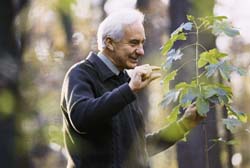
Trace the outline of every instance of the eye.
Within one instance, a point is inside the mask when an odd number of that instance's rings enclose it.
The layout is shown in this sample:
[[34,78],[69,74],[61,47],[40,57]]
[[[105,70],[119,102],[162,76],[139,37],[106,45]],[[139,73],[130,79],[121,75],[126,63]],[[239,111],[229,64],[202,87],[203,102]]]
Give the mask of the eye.
[[139,45],[139,40],[132,40],[128,43],[132,46],[136,46]]
[[130,46],[135,47],[141,45],[141,44],[144,45],[144,40],[142,41],[134,39],[134,40],[129,41]]

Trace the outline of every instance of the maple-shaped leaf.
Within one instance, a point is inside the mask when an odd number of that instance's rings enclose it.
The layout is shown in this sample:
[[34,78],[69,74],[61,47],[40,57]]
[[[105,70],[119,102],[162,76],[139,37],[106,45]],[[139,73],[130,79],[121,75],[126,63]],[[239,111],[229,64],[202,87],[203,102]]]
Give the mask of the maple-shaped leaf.
[[185,33],[181,32],[182,33],[177,33],[173,34],[172,32],[170,39],[162,46],[164,47],[161,47],[161,52],[163,56],[165,56],[173,46],[176,41],[179,40],[186,40],[186,36]]
[[164,66],[165,69],[168,70],[171,68],[173,61],[175,61],[181,59],[184,54],[182,53],[180,49],[176,50],[175,49],[171,49],[167,54],[167,58],[165,63]]
[[211,64],[207,66],[206,65],[206,69],[207,71],[206,76],[209,77],[216,73],[218,71],[225,80],[230,81],[230,74],[233,72],[235,72],[239,74],[239,75],[243,75],[246,74],[244,70],[242,70],[239,68],[231,65],[225,61],[221,61],[216,64]]
[[215,22],[212,29],[212,33],[217,36],[222,33],[223,33],[228,36],[231,37],[233,37],[240,34],[238,30],[230,25],[229,23],[225,21],[220,21],[222,22]]
[[218,96],[226,96],[230,97],[232,96],[232,92],[231,88],[218,83],[219,84],[210,84],[202,86],[202,91],[203,95],[206,99],[211,97],[215,95]]
[[180,34],[178,33],[183,32],[183,30],[185,30],[190,31],[192,28],[193,23],[191,22],[185,22],[187,23],[182,23],[175,31],[171,33],[171,37],[172,36],[176,34]]
[[167,115],[166,122],[171,123],[177,120],[178,118],[179,110],[180,106],[178,104],[177,107],[176,105],[168,116]]
[[223,123],[225,124],[227,129],[231,131],[233,133],[235,133],[237,129],[238,128],[242,126],[242,123],[238,120],[234,118],[226,118],[228,119],[223,119]]
[[212,25],[217,21],[217,22],[219,21],[223,21],[223,20],[228,18],[225,16],[208,16],[204,17],[201,17],[197,19],[201,22],[201,26],[202,24],[204,28],[211,28]]
[[175,79],[175,77],[177,74],[177,70],[175,70],[165,76],[163,80],[162,81],[163,87],[164,85],[165,90],[169,90],[169,83],[170,81]]
[[180,91],[176,90],[171,90],[165,95],[164,96],[164,97],[161,103],[160,103],[163,108],[166,108],[171,102],[175,102],[178,98]]
[[227,54],[219,52],[217,49],[211,49],[211,50],[203,52],[200,55],[200,57],[198,61],[198,67],[200,68],[204,66],[209,63],[210,64],[215,64],[219,62],[219,59],[224,57],[228,55]]
[[199,92],[198,88],[194,87],[188,87],[184,89],[183,89],[180,95],[180,104],[188,104],[192,102],[195,98],[199,96]]
[[198,97],[196,101],[196,105],[198,114],[202,116],[206,116],[207,112],[209,112],[209,102],[203,98],[202,97]]
[[220,61],[219,63],[215,64],[211,64],[207,66],[206,67],[207,72],[206,75],[208,77],[210,77],[218,71],[219,71],[222,76],[224,79],[229,81],[230,77],[229,75],[231,74],[232,70],[228,64],[224,61]]
[[247,115],[244,113],[235,109],[235,108],[228,106],[226,108],[228,111],[228,115],[234,116],[240,121],[243,123],[246,123],[247,121]]

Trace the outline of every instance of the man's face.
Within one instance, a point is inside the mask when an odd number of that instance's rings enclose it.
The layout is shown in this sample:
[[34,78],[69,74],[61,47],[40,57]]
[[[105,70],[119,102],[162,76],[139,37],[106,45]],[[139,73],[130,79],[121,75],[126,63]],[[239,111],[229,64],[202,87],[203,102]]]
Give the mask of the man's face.
[[124,34],[123,38],[119,41],[118,42],[114,42],[114,50],[113,61],[116,66],[121,70],[126,69],[132,69],[136,67],[138,63],[140,57],[144,56],[144,51],[143,46],[145,39],[145,34],[143,25],[140,23],[135,23],[124,27]]

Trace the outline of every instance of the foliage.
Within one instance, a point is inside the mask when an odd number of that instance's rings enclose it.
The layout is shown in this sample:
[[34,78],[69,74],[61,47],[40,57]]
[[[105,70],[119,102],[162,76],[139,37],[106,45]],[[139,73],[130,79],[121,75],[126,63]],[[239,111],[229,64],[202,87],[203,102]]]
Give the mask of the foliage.
[[[161,103],[162,107],[166,107],[173,102],[177,102],[177,104],[174,108],[173,112],[168,119],[173,120],[177,120],[177,112],[180,107],[185,108],[195,102],[199,116],[206,116],[209,111],[211,105],[219,104],[225,106],[227,110],[227,114],[228,118],[223,119],[223,122],[226,126],[226,128],[233,132],[239,126],[246,122],[247,118],[245,114],[236,110],[232,106],[232,92],[231,87],[220,83],[211,83],[211,78],[216,74],[220,74],[226,81],[230,82],[230,73],[235,72],[242,76],[246,73],[241,69],[230,64],[227,58],[228,54],[220,52],[217,48],[208,50],[201,44],[199,42],[199,33],[210,30],[215,36],[222,34],[232,37],[239,35],[239,31],[230,25],[227,21],[227,17],[223,16],[213,16],[198,18],[188,15],[187,18],[189,22],[181,24],[171,35],[169,40],[163,46],[161,51],[162,55],[166,56],[166,59],[162,66],[162,69],[167,72],[162,82],[165,87],[166,93]],[[195,54],[194,59],[196,72],[190,83],[182,82],[176,85],[173,89],[169,90],[169,81],[174,80],[178,72],[186,63],[174,70],[172,67],[173,62],[181,59],[185,56],[182,51],[186,48],[195,46]],[[174,44],[177,40],[186,40],[191,35],[195,35],[195,43],[189,45],[178,49],[173,48]],[[201,80],[204,78],[209,79],[205,81]],[[199,50],[203,50],[200,54]]]

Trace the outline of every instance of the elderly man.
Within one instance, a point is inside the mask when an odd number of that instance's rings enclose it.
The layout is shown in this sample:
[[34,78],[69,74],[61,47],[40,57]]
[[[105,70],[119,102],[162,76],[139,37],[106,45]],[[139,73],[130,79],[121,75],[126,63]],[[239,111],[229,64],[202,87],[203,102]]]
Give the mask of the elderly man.
[[[145,128],[143,114],[138,105],[136,98],[136,93],[139,92],[155,79],[160,77],[159,67],[148,65],[138,65],[138,61],[144,54],[143,46],[145,39],[145,34],[143,24],[144,18],[143,14],[136,10],[132,10],[121,11],[110,14],[100,25],[97,34],[99,53],[97,54],[91,52],[86,59],[72,66],[67,73],[63,84],[61,102],[61,107],[64,119],[64,130],[65,142],[68,153],[68,168],[149,168],[148,157],[166,149],[182,138],[188,131],[196,126],[203,119],[197,115],[195,106],[193,105],[188,108],[182,118],[176,122],[170,123],[163,128],[152,134],[145,135]],[[132,69],[129,77],[125,69]]]

